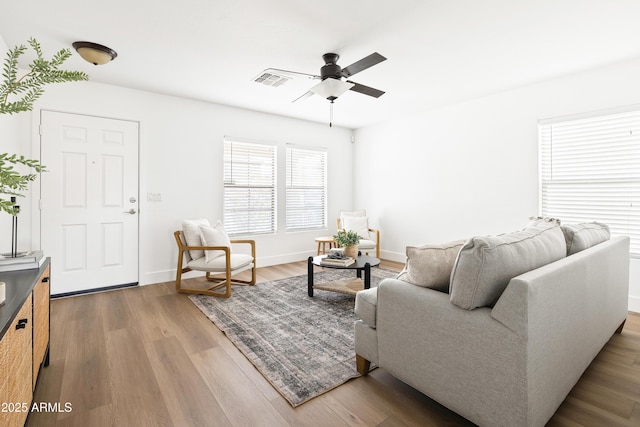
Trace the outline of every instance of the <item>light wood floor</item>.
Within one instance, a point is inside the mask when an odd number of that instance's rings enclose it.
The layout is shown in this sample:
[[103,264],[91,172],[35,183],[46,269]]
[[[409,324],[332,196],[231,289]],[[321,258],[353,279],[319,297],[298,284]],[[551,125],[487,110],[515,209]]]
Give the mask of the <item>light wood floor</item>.
[[[65,404],[70,401],[73,410],[68,413],[31,413],[27,426],[355,426],[454,426],[471,424],[380,369],[375,370],[366,377],[357,378],[294,409],[277,392],[231,343],[184,295],[175,293],[173,282],[51,301],[51,364],[42,370],[34,401]],[[585,373],[549,423],[554,426],[640,426],[640,315],[630,315],[623,332],[614,336]],[[261,268],[257,279],[265,281],[306,273],[306,262]],[[399,269],[400,264],[383,262],[383,267]]]

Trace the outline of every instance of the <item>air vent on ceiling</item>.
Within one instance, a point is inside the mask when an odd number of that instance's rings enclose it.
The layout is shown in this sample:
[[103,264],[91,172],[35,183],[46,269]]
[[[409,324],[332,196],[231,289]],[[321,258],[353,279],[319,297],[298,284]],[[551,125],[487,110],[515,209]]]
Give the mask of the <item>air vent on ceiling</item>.
[[287,82],[291,78],[269,72],[264,72],[254,79],[255,82],[264,84],[268,86],[278,87],[282,85]]

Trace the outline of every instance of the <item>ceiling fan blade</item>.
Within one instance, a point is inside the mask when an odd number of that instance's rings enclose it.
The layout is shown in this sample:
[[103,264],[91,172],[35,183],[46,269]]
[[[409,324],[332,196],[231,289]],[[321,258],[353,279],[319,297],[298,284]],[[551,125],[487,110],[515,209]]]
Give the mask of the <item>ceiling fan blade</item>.
[[343,68],[341,72],[342,76],[347,77],[347,78],[372,66],[384,61],[388,59],[376,52],[374,53],[344,68]]
[[377,98],[378,98],[386,92],[371,87],[356,83],[352,81],[346,81],[353,84],[354,84],[354,86],[350,88],[350,90],[367,95]]
[[315,94],[311,91],[309,91],[305,93],[292,101],[292,103],[294,103],[298,101],[304,100],[314,95]]

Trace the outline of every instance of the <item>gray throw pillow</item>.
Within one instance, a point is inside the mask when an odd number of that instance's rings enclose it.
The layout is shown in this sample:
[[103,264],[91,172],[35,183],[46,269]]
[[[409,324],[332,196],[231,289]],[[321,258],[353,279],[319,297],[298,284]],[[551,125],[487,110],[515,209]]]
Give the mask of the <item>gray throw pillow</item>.
[[466,240],[458,240],[447,243],[435,245],[425,245],[416,247],[412,246],[406,246],[406,252],[407,260],[405,268],[397,278],[404,281],[412,284],[437,290],[448,293],[449,291],[449,281],[452,269],[457,255]]
[[566,242],[567,256],[571,255],[610,239],[610,231],[608,225],[596,222],[589,223],[567,224],[561,226]]
[[462,308],[470,310],[479,307],[490,307],[494,305],[512,278],[565,257],[566,247],[563,234],[559,226],[544,224],[539,226],[525,228],[521,231],[494,236],[484,236],[471,238],[460,250],[451,274],[450,299],[452,303]]

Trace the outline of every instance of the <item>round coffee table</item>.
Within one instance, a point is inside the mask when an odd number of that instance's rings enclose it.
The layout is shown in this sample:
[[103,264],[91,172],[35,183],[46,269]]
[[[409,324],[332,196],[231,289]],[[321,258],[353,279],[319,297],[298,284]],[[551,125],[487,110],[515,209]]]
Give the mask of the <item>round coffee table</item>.
[[356,258],[356,262],[348,266],[330,265],[320,263],[324,257],[323,256],[309,257],[308,260],[308,295],[313,298],[313,293],[314,285],[313,281],[314,277],[314,266],[326,268],[338,269],[355,270],[357,279],[362,279],[362,273],[364,270],[364,289],[370,289],[370,268],[380,264],[380,259],[371,256],[361,255]]

